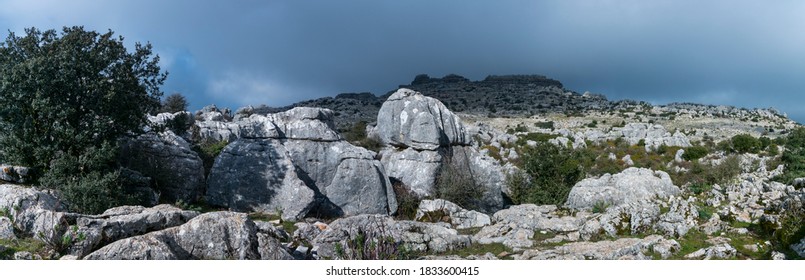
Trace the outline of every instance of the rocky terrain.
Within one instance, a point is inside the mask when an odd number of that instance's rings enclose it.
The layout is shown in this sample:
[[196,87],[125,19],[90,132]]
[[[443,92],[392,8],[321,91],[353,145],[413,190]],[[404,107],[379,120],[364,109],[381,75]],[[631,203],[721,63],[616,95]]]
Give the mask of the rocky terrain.
[[[210,106],[196,112],[165,113],[150,117],[149,133],[123,141],[126,169],[144,179],[139,193],[149,201],[148,205],[115,207],[95,216],[71,212],[58,193],[27,185],[28,170],[24,167],[2,165],[0,192],[0,259],[546,259],[805,259],[805,240],[803,228],[805,188],[774,180],[788,168],[779,160],[786,143],[774,144],[799,126],[774,109],[748,109],[690,104],[655,106],[641,102],[607,100],[603,95],[566,91],[560,82],[541,76],[490,76],[479,82],[454,75],[434,79],[421,74],[410,84],[380,97],[369,94],[347,94],[304,102],[285,108],[249,107],[231,111]],[[569,153],[586,153],[583,176],[552,204],[523,203],[513,174],[529,173],[528,160],[536,150],[549,144]],[[763,147],[743,152],[735,136],[766,139]],[[191,116],[179,129],[168,125],[181,116]],[[540,180],[536,176],[525,176],[526,183]]]

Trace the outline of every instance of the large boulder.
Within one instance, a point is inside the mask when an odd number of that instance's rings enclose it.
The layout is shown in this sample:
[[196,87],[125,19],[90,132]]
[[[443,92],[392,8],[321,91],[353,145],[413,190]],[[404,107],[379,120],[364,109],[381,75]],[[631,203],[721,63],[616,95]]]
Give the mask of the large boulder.
[[423,151],[419,151],[409,148],[402,150],[398,150],[394,148],[387,148],[381,151],[381,160],[388,176],[402,182],[412,191],[420,196],[426,196],[434,194],[434,189],[436,177],[442,165],[443,157],[439,151],[433,151],[427,150]]
[[[444,225],[411,221],[395,221],[392,217],[381,215],[360,215],[339,219],[329,224],[329,226],[314,239],[313,244],[320,258],[329,259],[349,259],[362,257],[367,258],[377,257],[377,253],[387,257],[402,256],[406,251],[419,252],[433,252],[438,253],[450,250],[463,248],[470,245],[472,239],[468,236],[458,235],[457,231]],[[376,245],[372,247],[357,247],[360,239],[366,241],[373,241]],[[360,254],[355,251],[360,250],[367,250]]]
[[669,256],[671,251],[678,251],[681,247],[673,240],[667,240],[660,236],[652,235],[642,239],[634,238],[626,238],[610,241],[588,242],[578,242],[560,246],[552,249],[544,250],[535,249],[526,251],[521,255],[515,257],[516,259],[525,260],[586,260],[590,259],[599,260],[647,260],[651,259],[648,255],[656,251],[666,252],[665,257]]
[[332,120],[333,112],[326,109],[299,107],[283,112],[274,114],[241,116],[237,122],[240,126],[240,139],[229,144],[216,160],[209,178],[208,202],[240,211],[256,211],[282,214],[284,219],[297,220],[304,216],[313,209],[317,215],[335,217],[359,214],[391,214],[396,212],[397,202],[384,168],[375,158],[375,153],[350,144],[342,139],[333,127]]
[[[272,236],[261,233],[253,221],[247,218],[246,214],[227,212],[212,212],[203,214],[180,226],[120,240],[110,244],[88,255],[84,259],[97,260],[135,260],[206,259],[264,259],[260,252],[264,252],[272,256],[286,257],[289,255],[278,254],[276,249],[281,249],[281,245],[277,240],[268,241]],[[261,246],[272,246],[276,248],[261,248]]]
[[435,150],[441,147],[456,145],[469,145],[471,140],[467,137],[466,130],[460,120],[439,101],[433,98],[427,97],[418,92],[403,88],[398,90],[384,102],[378,114],[377,125],[378,134],[383,144],[404,148],[409,147],[419,150]]
[[426,222],[447,222],[451,224],[457,229],[461,229],[482,227],[491,224],[491,219],[488,215],[472,210],[468,210],[464,209],[452,202],[441,199],[433,200],[422,200],[419,205],[415,218],[415,220]]
[[480,153],[470,145],[471,139],[460,119],[450,111],[439,101],[408,89],[399,89],[385,101],[378,115],[378,120],[373,132],[386,147],[381,152],[381,160],[388,176],[402,183],[410,190],[422,197],[434,195],[437,177],[446,165],[450,163],[452,169],[469,177],[473,185],[478,186],[481,190],[473,190],[481,193],[477,209],[490,213],[503,208],[502,188],[505,177],[501,167],[495,160]]
[[54,194],[46,190],[39,190],[34,188],[8,184],[0,185],[0,209],[4,209],[9,217],[13,222],[16,229],[26,236],[31,236],[48,244],[59,244],[67,228],[68,220],[68,215],[64,211],[64,206]]
[[345,216],[360,214],[390,214],[396,212],[397,204],[391,184],[381,163],[374,159],[375,153],[350,144],[344,141],[325,142],[301,140],[288,140],[284,143],[293,162],[310,186],[314,186],[321,194],[324,200],[319,210],[324,211],[331,216]]
[[209,185],[207,190],[206,201],[213,205],[225,206],[238,211],[256,211],[277,214],[281,214],[283,219],[293,220],[302,219],[314,205],[315,192],[298,177],[296,169],[287,151],[279,140],[262,140],[242,139],[229,144],[221,153],[216,160],[209,177]]
[[579,209],[589,209],[597,204],[613,206],[631,203],[648,201],[665,198],[674,195],[679,195],[681,192],[679,188],[674,185],[669,175],[662,171],[653,171],[649,169],[641,168],[629,168],[616,175],[606,174],[598,178],[591,178],[585,179],[576,184],[570,191],[566,205],[570,208]]
[[205,187],[205,178],[203,162],[196,152],[192,150],[189,143],[171,131],[166,131],[159,133],[151,132],[124,142],[121,148],[121,160],[123,165],[153,179],[157,190],[163,200],[174,201],[194,202],[203,196]]
[[138,206],[122,206],[109,209],[99,215],[78,217],[74,226],[66,232],[74,242],[66,250],[69,254],[80,258],[101,247],[118,240],[181,225],[185,223],[198,215],[196,211],[188,211],[169,205],[164,204],[149,208]]

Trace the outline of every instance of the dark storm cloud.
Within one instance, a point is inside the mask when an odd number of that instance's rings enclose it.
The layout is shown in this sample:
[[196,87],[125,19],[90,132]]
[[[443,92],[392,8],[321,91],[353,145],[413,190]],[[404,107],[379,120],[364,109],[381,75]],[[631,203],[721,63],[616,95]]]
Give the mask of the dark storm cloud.
[[56,28],[65,25],[81,25],[100,30],[111,29],[133,41],[150,41],[163,59],[163,66],[172,73],[164,88],[166,92],[180,91],[189,96],[195,109],[209,103],[232,107],[263,103],[275,106],[349,91],[369,91],[379,94],[409,82],[418,73],[436,76],[455,73],[479,80],[489,74],[542,74],[561,80],[570,90],[603,93],[613,99],[629,98],[660,103],[684,101],[752,107],[778,107],[800,120],[805,119],[805,110],[798,105],[803,99],[805,64],[805,3],[798,1],[351,1],[199,1],[63,2],[0,1],[0,25],[18,33],[23,27]]

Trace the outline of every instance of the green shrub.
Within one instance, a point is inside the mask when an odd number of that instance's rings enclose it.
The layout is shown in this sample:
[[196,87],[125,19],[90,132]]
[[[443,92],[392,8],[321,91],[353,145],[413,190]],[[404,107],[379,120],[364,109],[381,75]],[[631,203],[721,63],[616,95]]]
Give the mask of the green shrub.
[[342,132],[344,139],[354,145],[366,148],[366,149],[377,152],[381,149],[382,146],[379,140],[367,136],[366,132],[366,128],[367,124],[365,121],[360,121],[350,126],[347,130]]
[[693,146],[685,149],[685,151],[682,156],[683,159],[689,161],[694,161],[699,159],[705,156],[709,153],[709,151],[706,147],[700,146]]
[[187,111],[188,103],[186,99],[182,94],[178,93],[173,93],[165,98],[161,104],[160,112],[176,113],[177,112]]
[[545,122],[538,122],[534,123],[535,127],[545,129],[554,129],[555,126],[553,121],[549,121]]
[[72,211],[97,214],[106,208],[131,202],[131,189],[121,172],[117,159],[118,139],[140,133],[147,122],[147,113],[154,113],[159,107],[160,89],[167,75],[160,72],[159,58],[152,55],[151,46],[137,43],[133,52],[128,52],[121,37],[115,38],[112,31],[102,34],[77,27],[64,27],[60,35],[54,30],[40,31],[34,28],[26,29],[24,38],[11,33],[0,47],[0,118],[0,158],[9,163],[31,167],[41,176],[33,182],[46,187],[58,189]]
[[571,188],[579,181],[584,178],[583,157],[579,152],[570,149],[558,147],[548,143],[540,143],[533,147],[525,147],[521,156],[522,172],[511,175],[507,179],[512,201],[516,204],[532,203],[538,205],[551,204],[560,205],[565,203]]
[[607,208],[610,206],[607,202],[603,201],[598,201],[593,205],[592,212],[595,213],[602,213],[606,212]]
[[70,210],[79,213],[98,214],[109,208],[122,205],[143,203],[138,198],[132,187],[137,185],[121,174],[121,170],[116,161],[117,157],[117,147],[105,143],[101,148],[89,147],[85,153],[78,157],[74,157],[67,154],[61,154],[51,163],[49,171],[40,180],[42,185],[57,188],[61,193],[62,198],[66,200]]
[[777,181],[787,184],[793,184],[793,180],[797,178],[805,177],[805,128],[800,127],[791,131],[788,136],[778,142],[784,143],[786,149],[785,150],[780,158],[781,162],[785,165],[784,173],[776,178]]
[[758,139],[748,134],[741,134],[735,136],[730,139],[729,145],[730,149],[729,151],[743,154],[744,153],[757,153],[761,151],[762,147],[762,142]]
[[209,175],[210,172],[216,158],[228,144],[228,141],[224,140],[220,141],[210,140],[203,140],[198,143],[191,148],[196,151],[199,156],[202,160],[205,171],[205,176]]

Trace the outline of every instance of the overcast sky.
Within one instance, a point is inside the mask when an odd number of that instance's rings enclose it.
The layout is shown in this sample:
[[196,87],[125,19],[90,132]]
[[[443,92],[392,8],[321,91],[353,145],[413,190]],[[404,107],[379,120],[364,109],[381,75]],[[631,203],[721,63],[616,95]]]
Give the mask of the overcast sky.
[[805,1],[563,1],[385,1],[375,0],[353,1],[54,1],[0,0],[0,29],[21,33],[25,28],[54,29],[76,25],[101,31],[110,29],[125,37],[127,44],[150,41],[170,74],[163,89],[166,93],[181,92],[189,98],[193,110],[209,104],[234,108],[260,104],[280,106],[303,100],[349,92],[369,91],[379,95],[409,82],[420,72],[437,78],[452,72],[477,81],[490,74],[541,74],[562,81],[567,89],[605,94],[612,100],[629,98],[660,104],[679,101],[781,109],[799,122],[805,122]]

